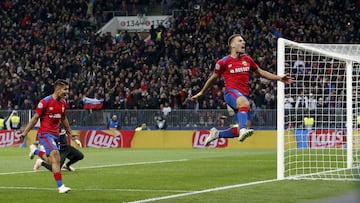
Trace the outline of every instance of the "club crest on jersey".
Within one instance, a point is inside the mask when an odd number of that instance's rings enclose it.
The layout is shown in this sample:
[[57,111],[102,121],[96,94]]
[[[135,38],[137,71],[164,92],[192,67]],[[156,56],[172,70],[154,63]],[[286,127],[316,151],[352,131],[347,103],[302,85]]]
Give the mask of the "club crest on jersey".
[[53,111],[51,110],[55,109],[53,107],[49,107],[49,110]]
[[242,63],[244,67],[248,66],[247,62],[246,61],[242,61]]
[[62,107],[62,112],[66,111],[65,110],[65,107],[63,105]]
[[216,62],[215,68],[216,70],[220,70],[220,65],[217,63]]

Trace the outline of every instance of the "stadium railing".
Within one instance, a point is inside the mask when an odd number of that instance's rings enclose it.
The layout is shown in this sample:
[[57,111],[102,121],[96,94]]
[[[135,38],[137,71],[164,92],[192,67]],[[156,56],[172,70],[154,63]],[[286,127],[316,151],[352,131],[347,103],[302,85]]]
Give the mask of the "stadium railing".
[[[200,128],[208,129],[211,127],[225,128],[235,123],[235,119],[234,116],[229,116],[226,109],[202,109],[198,110],[188,109],[173,109],[168,115],[164,115],[160,109],[154,110],[145,109],[133,110],[125,110],[109,109],[97,110],[67,109],[67,116],[71,126],[74,128],[80,128],[105,129],[108,121],[114,113],[118,116],[122,129],[133,129],[142,123],[146,123],[151,129],[155,124],[155,118],[158,116],[163,116],[167,123],[169,129],[202,129]],[[256,129],[275,129],[276,125],[276,110],[272,109],[257,109],[252,112],[252,126]],[[21,122],[23,127],[27,124],[34,112],[33,110],[17,110],[21,118]],[[12,110],[0,110],[0,115],[5,118],[11,114]]]

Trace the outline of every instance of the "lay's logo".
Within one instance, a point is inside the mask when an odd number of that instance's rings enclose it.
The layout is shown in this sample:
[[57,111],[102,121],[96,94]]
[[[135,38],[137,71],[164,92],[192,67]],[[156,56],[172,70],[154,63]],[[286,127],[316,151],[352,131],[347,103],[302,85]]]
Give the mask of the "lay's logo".
[[[206,139],[209,135],[209,131],[207,130],[201,130],[199,131],[195,131],[193,134],[193,140],[192,138],[193,144],[193,148],[205,148],[204,145]],[[211,142],[208,147],[211,148],[224,148],[228,146],[228,140],[225,138],[220,138]]]

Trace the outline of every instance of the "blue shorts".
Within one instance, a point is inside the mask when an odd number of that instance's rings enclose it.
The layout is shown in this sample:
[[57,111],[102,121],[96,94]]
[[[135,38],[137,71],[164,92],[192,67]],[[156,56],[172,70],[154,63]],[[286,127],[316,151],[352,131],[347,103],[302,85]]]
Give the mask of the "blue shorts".
[[[225,101],[237,114],[238,110],[236,107],[236,101],[238,97],[242,96],[249,100],[249,96],[244,95],[238,91],[238,90],[230,88],[225,90],[224,99]],[[249,107],[248,116],[248,120],[251,120],[251,112]]]
[[60,136],[56,136],[52,134],[48,133],[38,133],[38,136],[40,144],[43,145],[44,149],[45,149],[46,155],[49,155],[51,151],[55,150],[59,150],[58,144],[59,142]]

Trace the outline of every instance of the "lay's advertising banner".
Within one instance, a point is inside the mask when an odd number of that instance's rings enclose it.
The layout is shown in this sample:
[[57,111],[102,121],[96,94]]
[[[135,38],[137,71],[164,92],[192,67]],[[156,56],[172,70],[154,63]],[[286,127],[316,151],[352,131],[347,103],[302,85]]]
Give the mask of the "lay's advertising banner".
[[0,130],[0,148],[9,147],[19,147],[22,143],[22,141],[19,136],[20,132],[16,130]]
[[[206,139],[209,135],[209,131],[207,130],[201,130],[199,131],[195,131],[193,134],[192,140],[193,148],[204,148],[204,144]],[[228,147],[228,143],[229,143],[228,139],[224,138],[220,138],[211,142],[208,147],[211,148],[224,148]]]
[[107,131],[101,130],[82,130],[84,131],[80,131],[80,140],[82,144],[83,147],[102,148],[129,148],[131,147],[131,143],[134,136],[135,131],[131,130],[105,130]]
[[[79,135],[79,139],[83,147],[94,148],[162,148],[166,149],[179,148],[205,148],[204,143],[209,134],[209,130],[146,130],[142,131],[126,130],[77,130],[73,133]],[[245,142],[239,142],[237,137],[230,139],[224,138],[220,138],[211,142],[208,148],[217,148],[248,149],[253,148],[272,149],[276,149],[277,144],[276,137],[276,131],[257,130],[252,137],[247,138]],[[26,144],[22,142],[15,131],[0,131],[0,147],[27,147],[36,140],[36,130],[31,130],[28,135]],[[75,147],[79,147],[71,141],[68,136],[68,141]]]
[[314,149],[319,148],[346,148],[346,134],[344,130],[332,129],[319,129],[315,130],[299,129],[295,129],[294,131],[296,139],[297,147],[298,148],[310,148]]
[[[209,134],[209,130],[153,130],[147,131],[137,131],[132,141],[131,146],[133,148],[205,148],[204,145],[206,139]],[[247,138],[245,142],[239,142],[237,137],[230,139],[222,138],[212,141],[208,147],[209,148],[226,148],[251,149],[255,148],[268,149],[276,149],[277,144],[276,135],[276,131],[258,130],[260,131],[255,131],[254,135],[248,138]]]

